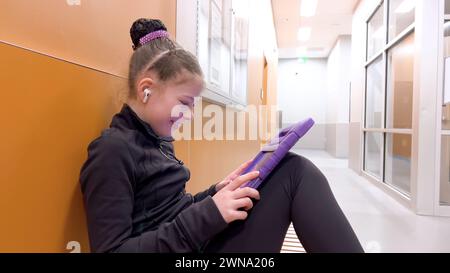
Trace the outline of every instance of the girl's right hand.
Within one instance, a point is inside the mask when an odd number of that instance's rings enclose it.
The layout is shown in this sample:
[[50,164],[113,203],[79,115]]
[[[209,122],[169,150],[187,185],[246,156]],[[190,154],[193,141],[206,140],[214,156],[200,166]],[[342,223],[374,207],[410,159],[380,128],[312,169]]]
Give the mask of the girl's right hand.
[[[227,223],[237,220],[242,220],[246,219],[248,214],[247,210],[250,210],[253,206],[253,201],[249,198],[253,198],[259,200],[260,198],[259,192],[256,189],[249,187],[240,188],[240,186],[249,181],[259,176],[259,171],[254,171],[243,175],[238,176],[225,186],[216,193],[212,197],[221,214]],[[245,210],[238,210],[243,207]]]

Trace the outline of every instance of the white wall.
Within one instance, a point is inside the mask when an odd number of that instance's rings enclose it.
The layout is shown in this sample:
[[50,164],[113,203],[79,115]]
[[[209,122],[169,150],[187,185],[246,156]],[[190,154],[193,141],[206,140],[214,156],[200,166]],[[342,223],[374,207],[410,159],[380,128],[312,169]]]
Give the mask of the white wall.
[[351,36],[346,35],[344,36],[340,36],[337,41],[329,56],[327,66],[327,75],[328,73],[327,88],[328,92],[327,99],[327,112],[326,117],[327,123],[349,123],[349,110],[350,78],[351,52]]
[[309,133],[300,141],[296,147],[314,149],[325,149],[325,144],[326,101],[327,91],[326,79],[327,77],[327,63],[326,59],[309,59],[303,64],[296,59],[280,59],[278,67],[278,106],[282,113],[284,127],[288,125],[309,117],[312,117],[316,123]]
[[326,131],[326,150],[332,155],[336,157],[344,158],[348,157],[348,142],[349,120],[349,107],[350,85],[350,75],[351,55],[351,35],[339,36],[329,56],[327,64],[327,92]]
[[300,148],[325,149],[335,157],[348,157],[349,96],[351,55],[351,37],[347,35],[339,37],[328,59],[310,59],[301,64],[298,59],[280,59],[278,69],[278,102],[279,108],[283,113],[283,122],[285,126],[311,116],[317,123],[300,144]]
[[326,104],[324,100],[326,97],[326,79],[327,75],[325,59],[309,59],[305,64],[301,64],[297,59],[280,59],[278,69],[278,99],[279,109],[283,111],[283,123],[293,123],[307,117],[311,117],[319,124],[325,123],[326,117]]

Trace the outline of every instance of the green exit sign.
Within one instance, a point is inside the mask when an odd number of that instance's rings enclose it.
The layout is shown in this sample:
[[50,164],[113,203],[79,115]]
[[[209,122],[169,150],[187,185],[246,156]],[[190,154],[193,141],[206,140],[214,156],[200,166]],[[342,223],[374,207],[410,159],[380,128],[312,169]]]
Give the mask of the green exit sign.
[[308,62],[308,58],[306,57],[300,57],[298,60],[299,63],[302,64],[306,64]]

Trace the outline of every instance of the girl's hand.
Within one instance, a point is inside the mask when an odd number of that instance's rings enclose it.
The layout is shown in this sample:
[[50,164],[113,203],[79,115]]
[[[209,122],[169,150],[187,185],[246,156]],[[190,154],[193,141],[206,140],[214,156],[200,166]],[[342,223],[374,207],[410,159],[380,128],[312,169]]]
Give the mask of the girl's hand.
[[[243,220],[247,218],[248,212],[253,206],[252,198],[259,200],[260,198],[259,192],[256,189],[249,187],[240,188],[240,186],[249,181],[255,178],[259,175],[259,171],[254,171],[237,177],[226,185],[212,197],[221,214],[226,222],[229,223],[236,220]],[[245,211],[239,209],[243,207]]]
[[220,182],[216,184],[216,192],[220,191],[221,189],[227,185],[232,181],[238,177],[242,172],[252,161],[253,160],[248,160],[248,161],[244,163],[231,173],[225,178]]

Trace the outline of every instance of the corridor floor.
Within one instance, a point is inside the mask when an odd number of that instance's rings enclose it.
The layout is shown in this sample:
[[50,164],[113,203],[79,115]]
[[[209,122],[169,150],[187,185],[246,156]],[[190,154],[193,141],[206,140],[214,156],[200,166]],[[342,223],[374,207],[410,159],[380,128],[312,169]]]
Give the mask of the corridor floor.
[[[292,150],[310,159],[325,175],[340,206],[350,222],[366,252],[450,252],[450,217],[443,217],[421,216],[417,215],[385,193],[376,186],[347,167],[347,160],[334,158],[324,151],[320,150]],[[281,252],[305,252],[296,239],[295,232],[291,223]]]

